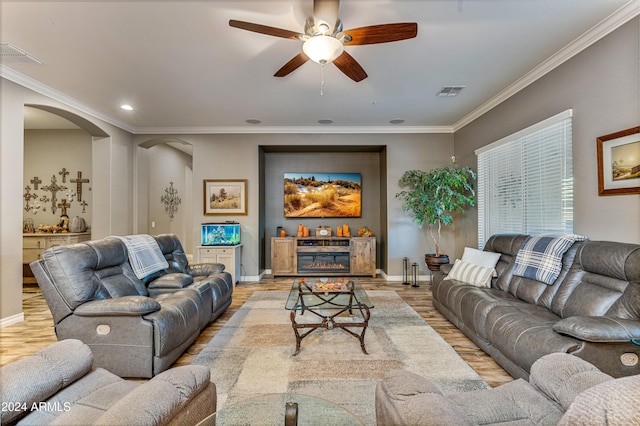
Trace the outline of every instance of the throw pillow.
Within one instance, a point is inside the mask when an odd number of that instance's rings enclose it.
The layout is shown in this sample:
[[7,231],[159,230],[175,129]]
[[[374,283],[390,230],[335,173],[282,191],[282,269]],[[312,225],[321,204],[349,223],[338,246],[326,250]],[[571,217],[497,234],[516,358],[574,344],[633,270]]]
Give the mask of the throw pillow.
[[482,266],[456,259],[456,260],[449,274],[443,279],[448,280],[454,279],[464,283],[479,287],[490,287],[492,275],[495,269]]
[[497,273],[495,272],[495,268],[501,256],[501,253],[499,253],[484,251],[469,247],[465,247],[463,255],[461,260],[466,262],[493,269],[493,276],[496,277]]
[[576,241],[583,241],[588,238],[578,235],[555,235],[543,234],[536,236],[530,237],[523,243],[518,252],[515,260],[514,275],[523,277],[539,281],[549,285],[553,284],[559,275],[562,268],[562,259],[564,255]]

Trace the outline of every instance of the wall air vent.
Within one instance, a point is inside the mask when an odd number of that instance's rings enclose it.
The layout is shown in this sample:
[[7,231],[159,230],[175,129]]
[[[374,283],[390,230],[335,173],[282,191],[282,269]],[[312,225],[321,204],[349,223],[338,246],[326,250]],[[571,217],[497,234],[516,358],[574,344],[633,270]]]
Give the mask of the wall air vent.
[[436,96],[441,97],[451,97],[456,96],[467,86],[444,86],[436,95]]
[[7,42],[0,42],[0,63],[7,64],[42,64],[44,63],[32,55],[21,49]]

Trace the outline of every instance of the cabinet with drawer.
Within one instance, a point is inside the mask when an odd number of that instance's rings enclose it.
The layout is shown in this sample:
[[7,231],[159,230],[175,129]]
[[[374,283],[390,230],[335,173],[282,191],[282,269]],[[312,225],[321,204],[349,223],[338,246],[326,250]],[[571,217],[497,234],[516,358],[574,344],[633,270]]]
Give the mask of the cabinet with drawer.
[[33,233],[35,234],[23,234],[23,263],[28,264],[36,260],[40,259],[43,251],[52,247],[71,244],[90,240],[91,234],[87,232],[83,233],[51,234]]
[[201,246],[197,247],[197,263],[220,263],[225,265],[225,271],[231,274],[234,285],[240,280],[241,274],[241,244],[233,246]]
[[51,234],[35,233],[23,234],[23,247],[22,251],[23,255],[23,276],[32,276],[28,264],[41,258],[42,254],[46,249],[57,246],[72,244],[91,240],[91,233],[86,232],[82,233]]

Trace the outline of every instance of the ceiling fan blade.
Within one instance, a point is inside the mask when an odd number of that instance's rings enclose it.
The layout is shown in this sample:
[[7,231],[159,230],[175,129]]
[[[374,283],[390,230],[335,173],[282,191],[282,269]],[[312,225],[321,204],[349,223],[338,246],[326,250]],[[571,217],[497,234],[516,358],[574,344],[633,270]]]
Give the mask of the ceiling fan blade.
[[367,78],[367,74],[357,61],[349,54],[345,50],[337,59],[333,61],[333,62],[343,73],[356,82],[362,81]]
[[263,34],[278,37],[296,40],[299,40],[299,37],[304,35],[297,32],[292,31],[284,29],[273,27],[242,21],[234,20],[230,20],[228,24],[232,27]]
[[310,59],[302,52],[301,52],[293,58],[277,71],[274,75],[276,77],[283,77],[289,74],[298,68]]
[[352,39],[343,43],[346,45],[358,45],[375,44],[398,41],[416,37],[418,28],[417,23],[394,23],[390,24],[385,24],[362,27],[343,31],[343,33]]

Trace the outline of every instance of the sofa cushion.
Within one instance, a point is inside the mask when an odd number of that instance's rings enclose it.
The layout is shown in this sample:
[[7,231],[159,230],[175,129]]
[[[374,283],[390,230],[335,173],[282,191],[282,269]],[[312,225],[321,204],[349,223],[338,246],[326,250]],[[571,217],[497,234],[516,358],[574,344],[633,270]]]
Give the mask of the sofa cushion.
[[491,344],[507,358],[527,371],[529,371],[533,363],[542,356],[552,352],[570,352],[578,349],[583,345],[582,341],[554,332],[553,325],[560,319],[545,308],[520,301],[514,301],[508,306],[496,306],[489,312],[486,322],[486,335]]
[[0,370],[0,400],[9,405],[2,407],[0,421],[3,423],[7,423],[32,410],[33,405],[45,401],[62,389],[79,379],[92,369],[93,357],[89,348],[78,340],[70,339],[48,347],[33,355],[3,366]]
[[453,267],[445,279],[446,280],[457,280],[463,283],[472,285],[478,287],[490,287],[491,283],[491,280],[494,270],[493,268],[485,267],[471,263],[466,262],[457,258]]
[[187,274],[181,273],[171,273],[169,274],[163,275],[150,282],[148,286],[149,289],[162,288],[171,288],[175,289],[187,287],[195,281],[192,276]]
[[434,383],[427,379],[414,373],[405,370],[395,369],[386,373],[384,379],[377,384],[375,395],[377,424],[382,425],[412,425],[431,426],[447,424],[453,424],[462,426],[470,424],[466,419],[463,411],[452,401],[444,395]]
[[498,424],[516,424],[549,425],[556,424],[562,416],[563,412],[558,406],[548,399],[525,380],[518,379],[488,391],[483,390],[453,394],[448,397],[457,404],[466,415],[470,423],[475,425]]

